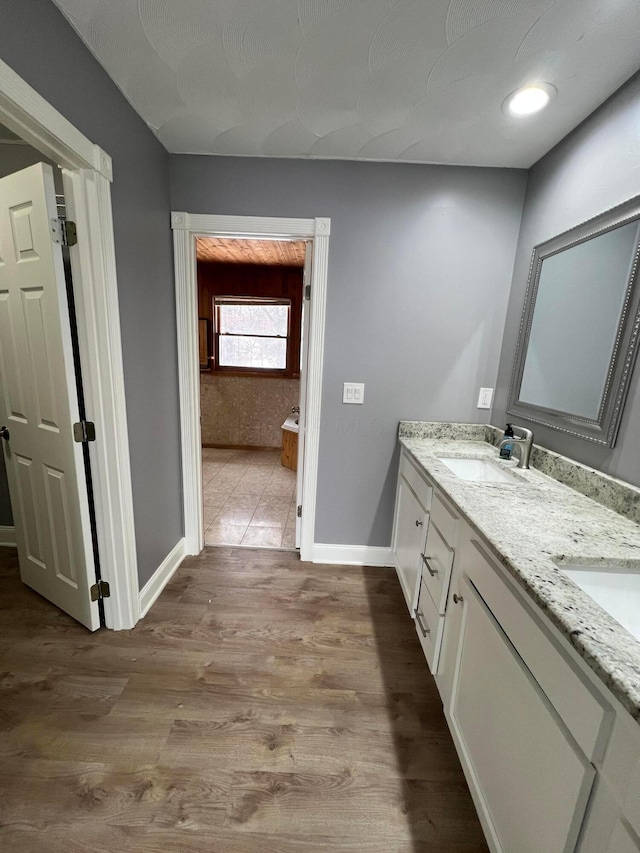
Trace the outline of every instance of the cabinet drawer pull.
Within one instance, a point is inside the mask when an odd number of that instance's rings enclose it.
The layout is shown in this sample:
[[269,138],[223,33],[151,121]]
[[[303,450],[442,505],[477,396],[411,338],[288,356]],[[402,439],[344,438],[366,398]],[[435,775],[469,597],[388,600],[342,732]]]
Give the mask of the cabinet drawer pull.
[[429,628],[424,625],[423,620],[423,614],[416,608],[415,614],[417,622],[421,630],[424,637],[426,637],[432,632]]
[[432,569],[428,561],[430,559],[423,553],[421,553],[421,557],[431,577],[435,577],[438,573],[438,569]]
[[464,600],[462,596],[458,596],[455,592],[453,595],[453,600],[455,604],[462,603],[463,603]]
[[423,521],[421,520],[416,520],[415,523],[416,527],[422,527],[423,525]]

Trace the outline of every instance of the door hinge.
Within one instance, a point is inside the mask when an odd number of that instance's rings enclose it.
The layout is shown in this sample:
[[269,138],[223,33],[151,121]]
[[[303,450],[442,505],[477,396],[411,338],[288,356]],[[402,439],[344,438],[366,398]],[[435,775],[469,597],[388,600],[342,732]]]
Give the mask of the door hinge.
[[90,587],[91,602],[110,597],[110,588],[109,583],[103,580],[99,580],[98,582]]
[[93,422],[83,421],[73,423],[73,430],[74,440],[79,443],[85,443],[95,441],[96,437],[95,425]]
[[68,247],[77,245],[77,233],[76,224],[72,221],[61,218],[51,219],[51,230],[53,242]]
[[300,518],[302,517],[302,505],[298,505],[297,508],[297,517]]
[[305,297],[304,295],[305,300],[310,300],[311,296],[311,286],[312,285],[308,284],[305,287]]

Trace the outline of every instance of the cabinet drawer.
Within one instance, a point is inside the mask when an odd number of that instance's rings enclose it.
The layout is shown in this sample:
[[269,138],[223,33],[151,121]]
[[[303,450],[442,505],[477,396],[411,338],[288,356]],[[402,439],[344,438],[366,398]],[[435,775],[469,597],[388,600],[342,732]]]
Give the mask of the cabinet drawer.
[[401,457],[400,466],[400,474],[407,482],[427,512],[430,508],[432,499],[432,488],[419,472],[409,458],[403,453]]
[[423,581],[420,585],[420,590],[415,619],[416,628],[421,645],[431,672],[435,674],[437,669],[439,654],[444,626],[444,617],[440,616]]
[[439,613],[444,614],[446,606],[446,602],[454,556],[454,552],[447,544],[440,534],[434,523],[430,524],[427,535],[425,550],[423,557],[422,579],[429,591]]
[[441,535],[449,547],[454,547],[459,517],[452,507],[438,494],[434,494],[432,499],[431,508],[431,519],[436,525]]
[[394,560],[396,569],[410,614],[413,615],[415,603],[417,601],[422,562],[421,555],[424,551],[428,518],[428,514],[404,478],[400,476],[398,485],[394,541]]

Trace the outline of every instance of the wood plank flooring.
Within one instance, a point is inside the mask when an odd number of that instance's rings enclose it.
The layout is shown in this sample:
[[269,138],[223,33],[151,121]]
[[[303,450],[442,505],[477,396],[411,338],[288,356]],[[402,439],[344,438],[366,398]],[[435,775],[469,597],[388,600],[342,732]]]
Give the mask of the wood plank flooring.
[[146,618],[133,631],[89,633],[20,583],[14,550],[0,548],[0,849],[6,853],[366,853],[480,853],[488,850],[444,719],[438,693],[429,674],[393,571],[382,569],[301,564],[296,553],[213,548],[185,561]]

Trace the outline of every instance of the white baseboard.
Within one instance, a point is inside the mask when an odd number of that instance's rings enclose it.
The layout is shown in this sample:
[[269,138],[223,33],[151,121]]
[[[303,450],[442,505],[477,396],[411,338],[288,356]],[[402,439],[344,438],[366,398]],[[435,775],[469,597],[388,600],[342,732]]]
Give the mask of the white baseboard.
[[15,526],[0,526],[0,546],[11,547],[15,547],[16,545]]
[[312,550],[312,562],[317,563],[388,567],[394,567],[393,553],[390,547],[359,546],[322,544],[314,543]]
[[181,538],[178,542],[165,558],[158,568],[147,582],[140,592],[140,618],[144,617],[170,580],[173,575],[185,557],[185,539]]

